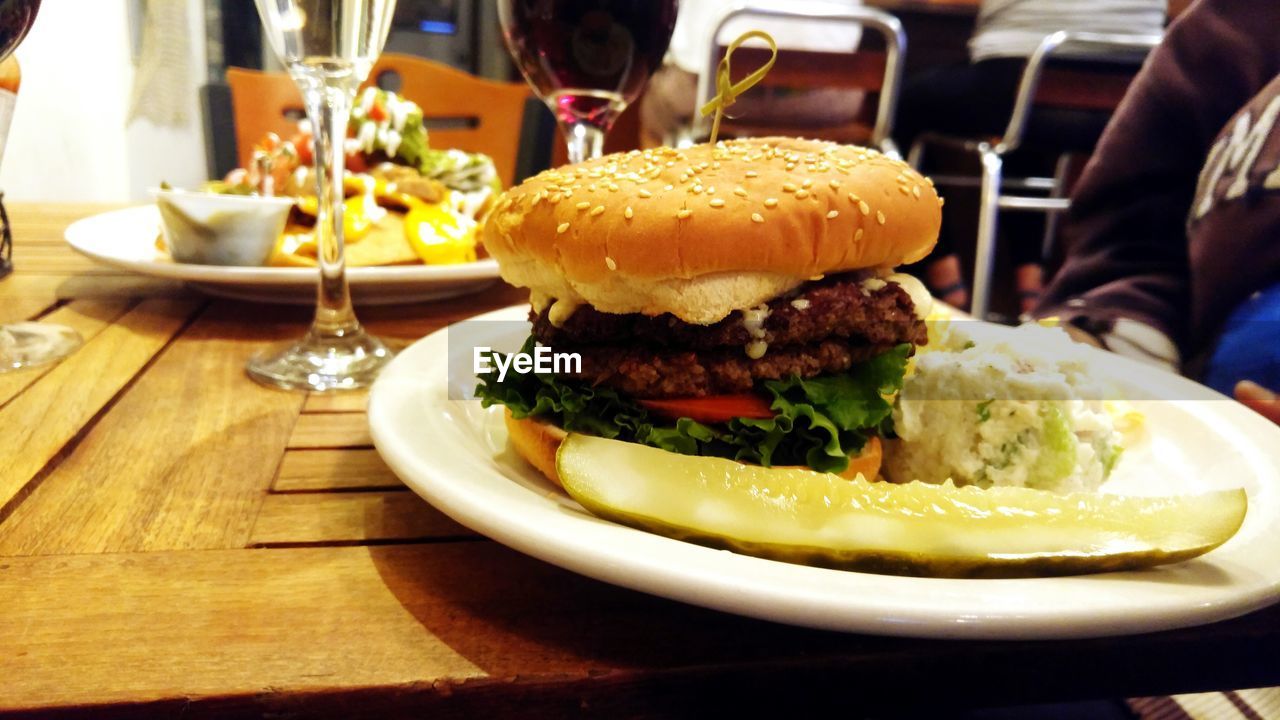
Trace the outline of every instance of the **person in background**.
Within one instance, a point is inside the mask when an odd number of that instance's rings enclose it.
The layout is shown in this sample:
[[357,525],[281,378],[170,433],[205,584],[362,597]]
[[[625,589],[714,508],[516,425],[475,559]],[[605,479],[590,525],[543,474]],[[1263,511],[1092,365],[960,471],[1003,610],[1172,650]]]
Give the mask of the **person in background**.
[[1280,389],[1280,41],[1280,3],[1258,3],[1245,0],[1199,0],[1171,25],[1163,43],[1150,57],[1103,136],[1076,189],[1064,231],[1068,257],[1033,314],[1058,317],[1078,337],[1120,353],[1182,371],[1239,400],[1280,424],[1280,403],[1271,390]]
[[[663,144],[673,145],[692,140],[689,132],[694,118],[698,77],[707,67],[713,42],[711,35],[721,16],[737,4],[737,0],[682,0],[666,63],[652,78],[641,104],[642,141],[647,146]],[[790,90],[757,87],[738,98],[731,112],[733,117],[749,117],[753,124],[795,127],[798,134],[828,126],[852,123],[857,119],[863,100],[862,91],[837,88]],[[774,38],[781,50],[791,49],[832,52],[851,52],[857,48],[861,33],[859,28],[848,24],[774,18],[741,18],[729,24],[716,39],[724,46],[747,30],[764,30]],[[821,11],[861,4],[859,0],[756,0],[751,4],[756,7],[775,5],[780,9]]]
[[[904,84],[895,134],[905,150],[924,132],[974,138],[1001,136],[1009,122],[1025,63],[1046,36],[1058,31],[1139,34],[1160,34],[1165,23],[1166,0],[983,0],[969,45],[970,63],[929,69],[911,78]],[[1010,159],[1009,174],[1052,175],[1057,153],[1035,152],[1037,126],[1052,131],[1051,148],[1089,152],[1106,124],[1107,115],[1090,111],[1048,110],[1037,113],[1044,122],[1032,126],[1025,147]],[[1033,307],[1042,288],[1041,243],[1044,230],[1043,215],[1015,211],[1000,215],[1001,234],[1018,270],[1016,279],[1023,313]],[[945,228],[938,247],[925,266],[925,278],[935,294],[953,306],[966,307],[970,298],[954,249],[956,241]],[[1098,54],[1104,50],[1078,47],[1063,50],[1063,58]]]

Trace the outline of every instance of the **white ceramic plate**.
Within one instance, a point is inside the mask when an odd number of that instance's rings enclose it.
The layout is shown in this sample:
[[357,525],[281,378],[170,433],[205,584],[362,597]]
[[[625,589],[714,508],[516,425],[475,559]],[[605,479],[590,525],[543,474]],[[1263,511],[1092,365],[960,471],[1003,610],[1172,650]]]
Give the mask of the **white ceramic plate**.
[[[450,350],[445,329],[417,342],[396,358],[372,388],[368,414],[375,445],[392,469],[415,491],[462,524],[527,554],[605,582],[724,611],[791,624],[851,632],[942,638],[1074,638],[1138,633],[1206,623],[1247,613],[1278,600],[1280,585],[1280,429],[1245,408],[1184,379],[1107,355],[1108,363],[1142,387],[1137,392],[1179,400],[1135,402],[1147,419],[1152,441],[1127,451],[1106,489],[1145,494],[1244,486],[1250,498],[1243,529],[1229,542],[1201,559],[1144,571],[1060,578],[965,580],[898,577],[822,569],[755,558],[681,542],[598,519],[558,491],[507,448],[506,436],[498,409],[484,410],[476,400],[450,400],[447,367]],[[515,350],[528,332],[515,323],[495,323],[490,343],[497,349]],[[480,318],[518,322],[525,318],[525,308],[509,308]],[[973,323],[974,336],[1004,332],[995,326]],[[474,381],[459,377],[454,390],[470,396]],[[471,353],[468,342],[453,353]]]
[[[155,241],[159,231],[159,215],[153,204],[108,212],[82,219],[68,227],[64,237],[75,250],[97,261],[146,275],[186,281],[213,295],[253,301],[308,305],[314,304],[319,271],[311,268],[230,267],[176,263],[163,258],[156,252]],[[498,278],[497,264],[492,259],[473,263],[442,266],[422,265],[348,268],[347,272],[354,302],[365,305],[404,303],[446,298],[476,292],[493,284]]]

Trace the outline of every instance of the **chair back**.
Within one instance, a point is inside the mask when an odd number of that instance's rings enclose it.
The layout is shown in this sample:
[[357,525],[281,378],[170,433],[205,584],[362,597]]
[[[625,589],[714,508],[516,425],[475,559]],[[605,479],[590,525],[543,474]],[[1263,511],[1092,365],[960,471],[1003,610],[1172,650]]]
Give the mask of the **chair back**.
[[453,148],[488,154],[493,160],[500,178],[508,186],[514,182],[526,101],[532,94],[527,84],[502,82],[479,78],[441,63],[398,53],[384,53],[374,65],[367,84],[393,90],[422,106],[432,148]]
[[[521,132],[529,92],[528,85],[485,80],[436,62],[396,53],[386,53],[375,64],[365,85],[373,85],[394,91],[422,106],[432,148],[452,148],[484,153],[491,156],[503,184],[510,185],[515,179]],[[231,93],[239,160],[244,167],[251,161],[252,147],[268,132],[275,132],[286,139],[295,132],[297,120],[305,116],[301,95],[289,75],[229,67],[226,77]]]
[[226,70],[226,80],[230,91],[237,155],[240,167],[250,167],[254,146],[269,132],[274,132],[286,140],[296,134],[298,121],[305,117],[305,110],[299,90],[288,74],[233,67]]
[[[716,68],[726,49],[718,44],[721,30],[736,19],[741,17],[793,19],[852,25],[875,32],[883,39],[883,49],[859,49],[846,53],[781,50],[773,67],[760,85],[767,87],[786,87],[862,89],[877,96],[875,120],[870,127],[847,129],[848,137],[837,136],[831,139],[869,143],[895,155],[899,154],[890,137],[903,75],[903,66],[906,49],[906,37],[898,18],[877,9],[861,6],[816,10],[808,9],[786,9],[775,5],[761,6],[739,3],[723,14],[715,25],[708,65],[700,75],[697,108],[701,107],[714,95]],[[734,52],[738,67],[753,68],[763,65],[770,53],[766,49],[745,47]],[[695,127],[702,129],[709,123],[706,119],[695,116]],[[797,129],[769,128],[762,132],[793,132]],[[745,123],[739,121],[728,124],[734,128],[744,127]]]
[[[1110,50],[1110,58],[1121,54],[1135,58],[1134,65],[1161,42],[1162,35],[1138,35],[1059,31],[1046,36],[1029,59],[1021,77],[1010,121],[996,148],[999,153],[1009,153],[1021,145],[1033,107],[1037,105],[1089,110],[1113,111],[1122,99],[1132,77],[1126,77],[1127,73],[1097,73],[1076,70],[1056,69],[1046,67],[1051,58],[1061,57],[1063,51],[1075,47]],[[1091,63],[1114,66],[1115,62],[1104,55],[1096,54],[1070,58],[1078,63]]]

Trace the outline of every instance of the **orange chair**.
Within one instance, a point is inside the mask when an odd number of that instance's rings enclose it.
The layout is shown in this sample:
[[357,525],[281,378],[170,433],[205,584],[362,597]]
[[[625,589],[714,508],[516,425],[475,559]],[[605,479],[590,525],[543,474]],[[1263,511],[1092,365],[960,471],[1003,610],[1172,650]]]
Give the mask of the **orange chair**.
[[241,168],[250,166],[254,146],[269,132],[274,132],[287,140],[296,133],[298,120],[306,116],[301,95],[292,79],[286,74],[231,67],[226,70],[226,80],[231,92],[231,101],[238,160]]
[[[530,95],[528,85],[485,80],[436,62],[388,52],[375,65],[366,84],[394,90],[422,107],[433,148],[453,148],[484,153],[492,157],[500,178],[507,186],[514,182],[526,101]],[[287,138],[294,133],[297,119],[304,115],[300,94],[288,75],[229,67],[226,80],[231,90],[238,156],[242,165],[250,161],[253,145],[271,130]]]

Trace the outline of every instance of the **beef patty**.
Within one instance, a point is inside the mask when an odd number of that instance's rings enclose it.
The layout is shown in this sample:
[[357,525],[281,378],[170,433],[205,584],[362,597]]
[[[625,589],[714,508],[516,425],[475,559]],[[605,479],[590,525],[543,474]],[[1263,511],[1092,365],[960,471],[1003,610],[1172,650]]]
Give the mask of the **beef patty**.
[[[531,314],[536,339],[558,351],[579,353],[583,360],[582,372],[575,376],[640,398],[699,396],[750,391],[758,381],[784,378],[793,375],[808,377],[841,372],[900,343],[923,344],[927,341],[926,324],[915,315],[910,296],[896,283],[873,290],[865,290],[854,276],[844,275],[802,285],[797,291],[769,302],[761,324],[755,335],[744,322],[744,312],[737,311],[718,323],[705,326],[688,324],[669,314],[653,317],[637,314],[610,314],[582,305],[558,329],[549,322],[546,310]],[[767,344],[763,355],[754,359],[748,356],[746,346],[757,339]]]
[[[870,292],[847,274],[801,285],[794,293],[767,302],[768,313],[763,323],[763,340],[771,346],[808,344],[830,339],[841,339],[858,344],[892,345],[905,342],[921,345],[927,341],[926,325],[915,315],[910,296],[900,286],[890,283]],[[534,335],[538,341],[557,350],[576,350],[580,347],[611,345],[651,348],[700,350],[730,346],[741,348],[755,339],[743,321],[743,311],[737,311],[713,325],[697,325],[684,322],[670,314],[655,316],[604,313],[582,305],[558,328],[548,321],[549,307],[531,315]]]
[[658,352],[631,347],[606,346],[579,349],[582,359],[582,373],[575,376],[596,385],[611,387],[638,398],[694,397],[751,391],[758,381],[782,379],[794,374],[804,378],[845,371],[855,363],[878,355],[893,346],[851,345],[834,339],[811,344],[773,347],[759,359],[751,359],[739,348],[722,348],[706,351],[676,351]]

